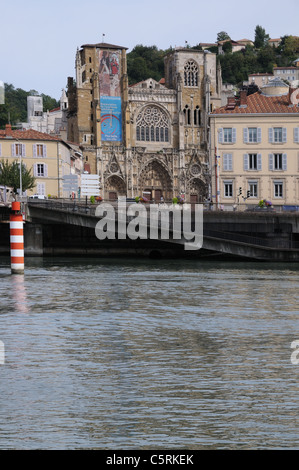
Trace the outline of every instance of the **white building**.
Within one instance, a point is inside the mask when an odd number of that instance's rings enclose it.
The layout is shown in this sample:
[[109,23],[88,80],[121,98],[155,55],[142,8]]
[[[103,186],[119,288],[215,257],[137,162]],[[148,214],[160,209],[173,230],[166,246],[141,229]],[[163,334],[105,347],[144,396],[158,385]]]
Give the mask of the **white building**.
[[64,139],[66,139],[66,114],[68,107],[68,101],[65,90],[63,88],[60,100],[60,107],[51,110],[43,111],[43,98],[40,96],[27,96],[27,123],[21,123],[22,129],[31,129],[52,135],[53,134],[59,136]]

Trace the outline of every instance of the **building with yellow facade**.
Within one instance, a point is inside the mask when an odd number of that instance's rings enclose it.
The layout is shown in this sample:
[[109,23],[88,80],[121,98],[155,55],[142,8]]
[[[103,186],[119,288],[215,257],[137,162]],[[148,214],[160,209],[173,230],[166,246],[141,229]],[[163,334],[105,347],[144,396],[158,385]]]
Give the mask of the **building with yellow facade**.
[[261,87],[261,91],[247,96],[246,91],[241,91],[240,98],[229,98],[227,105],[214,110],[210,115],[210,164],[212,179],[212,202],[229,209],[239,203],[258,204],[260,200],[268,200],[274,205],[299,205],[299,90],[290,89],[286,84],[276,77],[266,85]]
[[10,125],[6,125],[5,130],[0,130],[0,161],[3,160],[10,162],[16,161],[25,165],[27,169],[32,169],[32,173],[36,179],[36,185],[34,189],[27,192],[28,196],[34,194],[56,197],[69,197],[69,194],[65,194],[63,190],[63,175],[76,174],[80,175],[82,171],[82,160],[80,150],[78,146],[74,144],[62,141],[59,137],[32,130],[13,130]]

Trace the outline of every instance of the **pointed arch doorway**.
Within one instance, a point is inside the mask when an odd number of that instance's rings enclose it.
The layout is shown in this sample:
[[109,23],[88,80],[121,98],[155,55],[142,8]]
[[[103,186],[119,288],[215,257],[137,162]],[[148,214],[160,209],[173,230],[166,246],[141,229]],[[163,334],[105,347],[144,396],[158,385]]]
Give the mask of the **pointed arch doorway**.
[[119,196],[126,196],[126,186],[125,182],[120,176],[116,175],[112,175],[107,178],[105,186],[105,191],[106,195],[105,199],[113,200],[117,200]]
[[207,193],[208,189],[206,184],[199,178],[192,178],[189,182],[188,186],[189,191],[190,203],[193,204],[200,203],[204,202],[207,197]]
[[172,179],[168,171],[160,161],[156,160],[152,160],[141,170],[138,183],[139,188],[141,195],[145,197],[150,200],[154,200],[159,203],[162,197],[164,201],[171,200],[172,196],[172,190],[173,186]]

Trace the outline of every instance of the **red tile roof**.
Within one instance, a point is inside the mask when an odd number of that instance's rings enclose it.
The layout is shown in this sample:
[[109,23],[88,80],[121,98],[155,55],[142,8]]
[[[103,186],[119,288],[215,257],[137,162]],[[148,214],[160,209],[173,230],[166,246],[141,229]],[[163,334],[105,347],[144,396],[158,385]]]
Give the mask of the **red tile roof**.
[[11,125],[6,125],[6,126],[5,130],[0,130],[0,139],[12,138],[13,139],[26,140],[57,141],[61,141],[61,138],[37,131],[32,129],[26,130],[12,130]]
[[[257,92],[248,96],[247,97],[247,106],[240,106],[240,102],[236,100],[234,108],[230,106],[228,110],[226,105],[215,110],[210,114],[255,114],[274,113],[299,114],[299,107],[291,105],[289,99],[289,95],[279,96],[267,96]],[[298,95],[299,98],[299,92]]]

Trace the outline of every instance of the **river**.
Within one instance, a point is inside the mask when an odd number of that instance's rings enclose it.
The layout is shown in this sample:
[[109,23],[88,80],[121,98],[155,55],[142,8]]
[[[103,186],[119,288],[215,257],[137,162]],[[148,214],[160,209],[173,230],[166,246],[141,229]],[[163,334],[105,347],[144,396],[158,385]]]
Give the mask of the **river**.
[[11,275],[9,258],[0,258],[1,299],[0,312],[0,340],[3,354],[0,366],[0,449],[282,449],[298,449],[298,383],[299,365],[291,361],[291,343],[299,338],[298,306],[299,302],[299,264],[277,264],[242,262],[175,260],[139,260],[51,258],[25,258],[25,275]]

